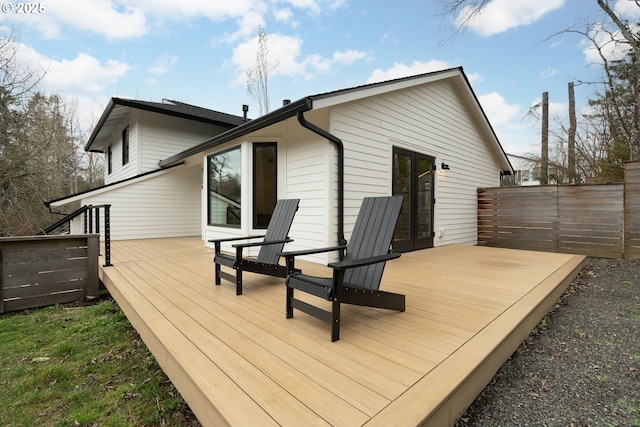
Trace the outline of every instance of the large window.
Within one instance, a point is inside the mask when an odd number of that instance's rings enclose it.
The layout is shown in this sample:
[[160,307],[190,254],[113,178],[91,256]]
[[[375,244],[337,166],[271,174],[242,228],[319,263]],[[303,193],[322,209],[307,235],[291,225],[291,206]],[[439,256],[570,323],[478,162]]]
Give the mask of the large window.
[[[242,174],[241,150],[239,146],[229,150],[208,156],[207,160],[208,192],[208,225],[240,227],[241,222],[241,196]],[[267,143],[255,143],[252,150],[253,176],[253,205],[252,210],[253,228],[267,228],[277,200],[277,145],[274,141]]]
[[255,143],[253,146],[253,156],[254,172],[253,176],[254,200],[254,228],[267,228],[277,201],[277,164],[276,143]]
[[223,152],[208,156],[208,191],[209,195],[208,220],[208,225],[223,225],[239,227],[241,218],[241,149],[238,147]]

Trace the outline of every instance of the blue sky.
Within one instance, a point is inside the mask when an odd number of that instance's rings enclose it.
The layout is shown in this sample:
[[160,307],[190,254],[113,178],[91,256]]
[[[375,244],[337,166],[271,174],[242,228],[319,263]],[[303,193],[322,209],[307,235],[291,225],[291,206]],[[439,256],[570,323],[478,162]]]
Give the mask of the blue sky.
[[[247,94],[245,71],[255,63],[258,26],[265,27],[271,60],[279,65],[270,73],[269,92],[272,110],[279,107],[283,99],[295,100],[305,96],[373,82],[462,65],[506,152],[516,154],[539,153],[540,124],[525,116],[530,107],[540,101],[543,91],[549,91],[551,115],[567,116],[567,84],[571,81],[591,81],[600,79],[600,67],[587,48],[586,39],[576,34],[553,35],[569,27],[584,30],[586,22],[598,22],[604,17],[595,0],[492,0],[480,17],[458,33],[454,16],[443,17],[442,0],[85,0],[48,0],[37,13],[17,13],[18,2],[7,0],[0,13],[0,26],[11,30],[20,47],[18,60],[33,68],[47,71],[40,88],[49,93],[62,94],[75,101],[87,128],[97,120],[112,95],[154,101],[173,99],[242,116],[241,104],[250,104],[250,118],[259,114],[256,102]],[[576,86],[578,109],[583,109],[593,88],[586,85]],[[633,1],[619,0],[610,2],[621,10]]]

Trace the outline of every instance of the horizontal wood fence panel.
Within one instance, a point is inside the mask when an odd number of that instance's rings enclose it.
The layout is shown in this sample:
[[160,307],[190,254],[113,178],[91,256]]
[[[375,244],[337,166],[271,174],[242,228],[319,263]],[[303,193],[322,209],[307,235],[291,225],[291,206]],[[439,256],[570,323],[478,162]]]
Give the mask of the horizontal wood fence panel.
[[628,259],[640,259],[640,162],[630,162],[625,165],[625,183],[624,234],[624,257]]
[[[557,190],[553,187],[527,187],[526,198],[520,193],[521,188],[501,188],[478,189],[478,244],[482,245],[516,249],[523,249],[557,252],[557,233],[556,196]],[[551,203],[551,209],[540,209],[541,204],[547,206]]]
[[98,267],[99,234],[91,235],[57,236],[37,236],[10,238],[0,238],[0,312],[18,310],[68,302],[78,301],[88,296],[97,296],[99,288]]
[[82,292],[81,290],[72,290],[64,293],[52,294],[44,296],[36,296],[23,298],[12,300],[8,300],[4,302],[4,311],[8,312],[28,309],[72,302],[79,301],[86,297],[86,292]]
[[[38,284],[55,283],[59,281],[86,278],[87,274],[86,269],[87,261],[86,257],[83,259],[76,259],[61,261],[55,263],[48,261],[44,262],[24,263],[8,265],[4,267],[5,279],[3,282],[6,289],[15,286],[21,286],[31,284]],[[33,269],[24,269],[27,264],[31,265]]]
[[572,253],[600,257],[621,258],[640,258],[640,161],[626,164],[625,184],[539,186],[478,189],[478,244],[483,245],[510,248]]

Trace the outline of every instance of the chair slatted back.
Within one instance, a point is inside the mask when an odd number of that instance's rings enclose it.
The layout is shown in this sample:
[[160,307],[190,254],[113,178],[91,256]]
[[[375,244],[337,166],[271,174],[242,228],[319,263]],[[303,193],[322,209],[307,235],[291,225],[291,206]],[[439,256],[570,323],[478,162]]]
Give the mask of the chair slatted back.
[[[390,249],[393,236],[402,205],[403,196],[391,196],[389,197],[368,197],[363,200],[345,255],[345,260],[354,260],[387,254]],[[363,289],[377,290],[380,285],[385,263],[380,263],[372,265],[346,270],[344,281],[344,285]]]
[[[292,224],[293,219],[298,208],[299,199],[283,199],[277,201],[265,235],[264,242],[283,240],[287,238]],[[258,261],[270,264],[277,264],[279,259],[278,253],[282,252],[285,243],[269,245],[261,246],[257,258]]]

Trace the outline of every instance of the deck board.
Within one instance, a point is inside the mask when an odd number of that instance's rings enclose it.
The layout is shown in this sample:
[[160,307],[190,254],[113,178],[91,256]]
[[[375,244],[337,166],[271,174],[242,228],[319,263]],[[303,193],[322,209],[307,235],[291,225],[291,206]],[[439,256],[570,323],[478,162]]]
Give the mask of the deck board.
[[[407,308],[404,313],[361,307],[343,305],[341,339],[332,344],[328,325],[296,310],[293,320],[284,317],[285,289],[282,279],[245,273],[243,296],[235,296],[235,286],[225,281],[219,286],[213,285],[213,253],[198,237],[112,242],[112,267],[102,267],[100,277],[203,425],[352,425],[445,425],[453,423],[555,301],[585,263],[582,256],[455,245],[403,254],[400,259],[388,262],[380,289],[406,294]],[[326,266],[301,262],[299,267],[313,274],[326,274]]]

